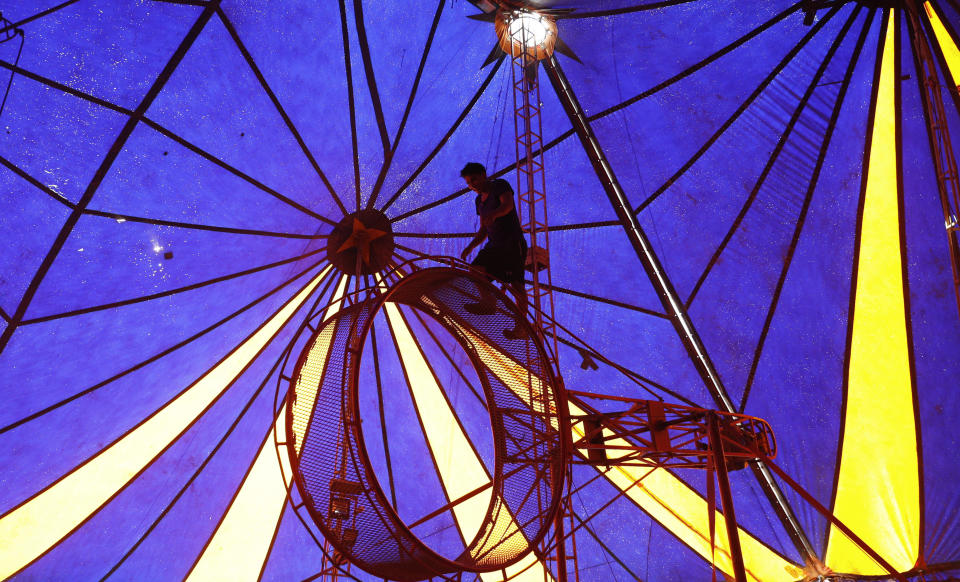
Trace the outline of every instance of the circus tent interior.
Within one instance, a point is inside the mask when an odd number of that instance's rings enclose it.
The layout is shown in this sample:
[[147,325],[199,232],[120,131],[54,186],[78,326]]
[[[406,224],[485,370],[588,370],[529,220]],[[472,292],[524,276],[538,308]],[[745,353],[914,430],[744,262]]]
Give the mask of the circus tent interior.
[[[408,0],[5,0],[0,9],[0,580],[379,580],[666,581],[959,580],[960,574],[960,179],[954,152],[960,141],[960,4],[955,0]],[[460,170],[469,161],[511,184],[528,237],[527,308],[457,258],[482,224]],[[490,314],[465,313],[477,292],[497,298]]]

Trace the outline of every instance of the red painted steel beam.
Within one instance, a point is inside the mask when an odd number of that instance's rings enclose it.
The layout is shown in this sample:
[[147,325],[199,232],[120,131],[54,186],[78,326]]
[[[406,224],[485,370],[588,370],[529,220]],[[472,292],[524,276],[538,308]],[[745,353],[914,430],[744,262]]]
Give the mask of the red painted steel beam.
[[723,511],[729,542],[729,548],[736,582],[747,582],[741,546],[739,539],[739,533],[730,486],[723,443],[719,427],[720,422],[715,412],[707,415],[707,425],[710,445],[720,491]]

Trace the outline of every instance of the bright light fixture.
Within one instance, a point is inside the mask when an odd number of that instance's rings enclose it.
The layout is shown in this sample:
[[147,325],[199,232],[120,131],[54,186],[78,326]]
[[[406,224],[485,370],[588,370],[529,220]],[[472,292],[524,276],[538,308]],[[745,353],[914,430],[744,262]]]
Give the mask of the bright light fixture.
[[514,14],[509,23],[509,34],[516,41],[522,42],[524,46],[529,48],[538,47],[543,47],[549,36],[554,33],[548,25],[547,21],[540,15],[528,12],[519,12]]
[[501,49],[507,54],[516,57],[521,57],[530,62],[537,61],[547,58],[552,54],[557,40],[557,26],[552,18],[543,14],[527,10],[517,10],[515,11],[501,11],[496,14],[495,26]]

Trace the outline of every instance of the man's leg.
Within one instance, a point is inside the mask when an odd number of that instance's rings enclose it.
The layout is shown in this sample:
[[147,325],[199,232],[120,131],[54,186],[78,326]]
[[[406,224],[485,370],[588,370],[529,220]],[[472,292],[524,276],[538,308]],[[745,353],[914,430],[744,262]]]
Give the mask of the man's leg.
[[528,333],[526,326],[524,324],[527,317],[528,301],[524,280],[512,281],[510,285],[513,293],[518,310],[517,320],[512,329],[505,329],[502,334],[508,339],[520,339],[526,337]]
[[528,309],[528,299],[524,281],[521,280],[512,282],[511,285],[519,310],[525,317]]
[[[478,301],[464,304],[464,309],[470,313],[477,315],[488,315],[494,313],[496,309],[496,297],[490,290],[487,285],[478,284]],[[482,264],[478,264],[476,260],[471,266],[489,281],[490,278],[486,269]]]

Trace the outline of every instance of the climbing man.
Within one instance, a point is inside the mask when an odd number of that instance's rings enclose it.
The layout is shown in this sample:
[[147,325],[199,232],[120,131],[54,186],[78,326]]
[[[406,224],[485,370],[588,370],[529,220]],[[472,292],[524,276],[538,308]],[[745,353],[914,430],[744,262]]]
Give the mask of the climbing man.
[[[477,254],[471,264],[474,268],[489,277],[494,277],[511,285],[520,313],[526,314],[527,300],[524,284],[524,264],[527,248],[514,202],[514,194],[508,182],[502,179],[491,180],[487,176],[485,167],[476,161],[466,164],[460,172],[468,188],[476,192],[475,207],[481,223],[479,230],[460,255],[465,260],[472,250],[486,240],[486,244]],[[481,290],[480,302],[464,305],[465,309],[475,314],[490,314],[495,308],[495,298]],[[509,338],[519,337],[524,327],[518,322],[513,330],[505,330],[504,334]]]

